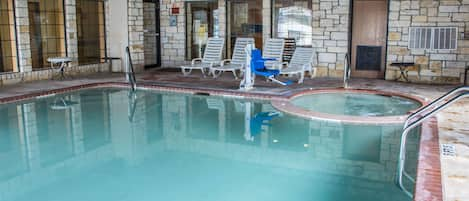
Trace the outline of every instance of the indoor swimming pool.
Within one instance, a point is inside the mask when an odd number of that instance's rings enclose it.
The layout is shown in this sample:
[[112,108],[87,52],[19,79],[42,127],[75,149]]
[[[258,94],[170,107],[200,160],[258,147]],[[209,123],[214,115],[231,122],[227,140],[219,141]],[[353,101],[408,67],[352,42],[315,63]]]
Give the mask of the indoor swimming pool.
[[[17,103],[0,105],[0,201],[129,201],[161,200],[176,201],[351,201],[412,201],[394,183],[402,125],[356,125],[304,119],[277,111],[268,100],[240,99],[141,90],[134,93],[124,89],[112,88],[96,88],[61,94],[51,95]],[[407,164],[406,171],[415,176],[419,141],[418,135],[410,135],[407,150]]]

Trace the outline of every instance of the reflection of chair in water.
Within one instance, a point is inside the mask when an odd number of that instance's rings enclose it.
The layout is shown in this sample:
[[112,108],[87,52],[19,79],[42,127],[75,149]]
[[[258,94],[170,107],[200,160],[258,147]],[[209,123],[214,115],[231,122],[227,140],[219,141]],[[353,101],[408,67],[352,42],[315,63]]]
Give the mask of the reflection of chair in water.
[[61,98],[56,98],[53,103],[50,104],[50,108],[53,110],[64,110],[71,109],[72,106],[78,104],[77,102],[66,100],[65,97],[59,97]]
[[225,109],[225,107],[224,103],[222,99],[208,98],[206,100],[208,108],[211,109],[219,110],[220,111]]
[[280,114],[277,112],[260,112],[253,116],[255,117],[248,119],[245,120],[249,120],[249,126],[250,132],[245,133],[250,135],[245,136],[247,141],[254,141],[254,137],[261,134],[262,132],[262,126],[266,125],[268,126],[272,125],[269,122],[274,118],[279,116]]

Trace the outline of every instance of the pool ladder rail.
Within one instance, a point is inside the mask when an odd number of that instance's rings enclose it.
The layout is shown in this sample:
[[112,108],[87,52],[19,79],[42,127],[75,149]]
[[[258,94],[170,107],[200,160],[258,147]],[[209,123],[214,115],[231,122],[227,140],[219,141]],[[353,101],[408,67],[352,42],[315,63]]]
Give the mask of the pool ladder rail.
[[349,57],[348,53],[346,53],[345,56],[344,72],[343,79],[343,88],[346,89],[350,86],[348,86],[348,82],[350,79],[351,73]]
[[463,98],[469,97],[469,86],[462,86],[452,90],[446,94],[442,96],[408,116],[404,124],[403,131],[401,137],[399,155],[397,171],[396,183],[400,189],[406,193],[409,197],[413,197],[412,191],[407,190],[403,184],[403,177],[405,177],[414,184],[416,183],[415,179],[410,176],[405,170],[406,149],[407,137],[410,131],[414,128],[421,124],[422,122],[435,115],[442,110],[446,108],[454,103],[459,100]]
[[130,50],[130,49],[127,45],[126,49],[127,57],[126,62],[127,60],[126,78],[126,79],[129,83],[132,91],[135,91],[137,87],[137,83],[135,75],[135,72],[133,66]]

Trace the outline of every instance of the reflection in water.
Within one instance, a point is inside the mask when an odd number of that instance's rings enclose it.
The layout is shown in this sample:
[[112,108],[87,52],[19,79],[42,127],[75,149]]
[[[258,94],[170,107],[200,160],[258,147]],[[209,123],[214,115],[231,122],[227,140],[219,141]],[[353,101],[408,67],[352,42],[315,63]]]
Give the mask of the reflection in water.
[[[19,104],[0,106],[0,184],[1,200],[123,200],[199,200],[268,200],[407,200],[392,184],[395,169],[400,128],[395,126],[356,126],[306,120],[279,113],[269,103],[164,93],[138,92],[130,99],[126,90],[97,89]],[[409,149],[415,162],[418,138],[414,138]],[[415,167],[408,166],[408,171],[415,172]],[[134,113],[132,119],[128,118],[129,113]]]

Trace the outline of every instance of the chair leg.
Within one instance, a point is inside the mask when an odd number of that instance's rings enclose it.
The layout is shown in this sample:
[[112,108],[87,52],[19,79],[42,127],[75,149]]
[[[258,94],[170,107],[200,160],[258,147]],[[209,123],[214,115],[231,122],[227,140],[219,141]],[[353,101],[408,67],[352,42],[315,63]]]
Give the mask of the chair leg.
[[236,70],[232,70],[232,72],[235,78],[235,80],[238,80],[238,77],[236,73]]
[[211,74],[212,74],[214,79],[219,78],[217,77],[221,76],[222,73],[223,75],[223,71],[213,70],[212,69]]
[[[206,75],[205,68],[202,68],[200,69],[204,79],[205,77],[206,79]],[[209,74],[209,73],[208,72],[208,74]]]
[[309,70],[310,78],[314,78],[316,75],[316,70],[315,69],[311,69]]
[[[181,68],[181,70],[184,76],[187,76],[191,74],[192,70],[192,69]],[[186,71],[187,70],[189,71]]]
[[299,74],[300,79],[299,77],[298,83],[301,84],[303,83],[304,79],[304,74],[306,73],[302,72]]

